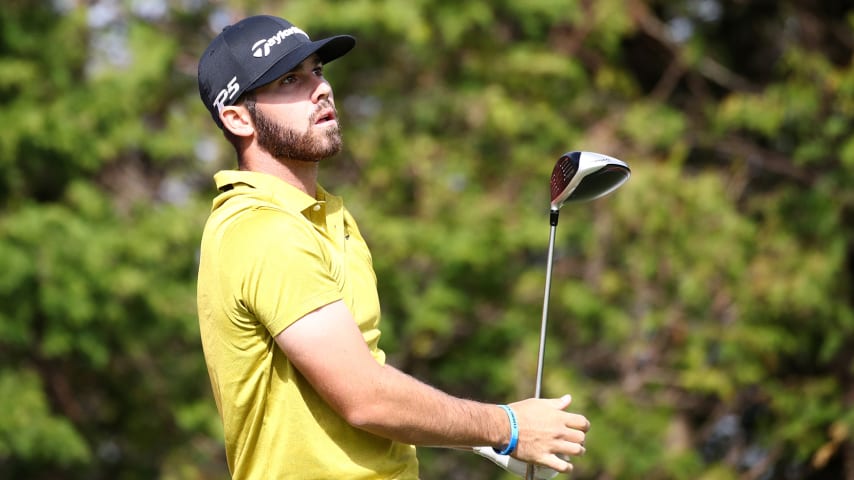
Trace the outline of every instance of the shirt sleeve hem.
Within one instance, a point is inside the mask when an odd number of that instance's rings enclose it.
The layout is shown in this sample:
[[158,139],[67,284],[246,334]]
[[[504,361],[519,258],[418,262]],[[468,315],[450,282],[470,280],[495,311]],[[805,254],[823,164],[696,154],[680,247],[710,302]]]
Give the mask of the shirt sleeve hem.
[[302,303],[300,307],[293,310],[296,312],[293,317],[284,319],[270,324],[268,328],[274,338],[288,327],[301,319],[308,314],[322,307],[344,299],[339,291],[326,291],[313,296]]

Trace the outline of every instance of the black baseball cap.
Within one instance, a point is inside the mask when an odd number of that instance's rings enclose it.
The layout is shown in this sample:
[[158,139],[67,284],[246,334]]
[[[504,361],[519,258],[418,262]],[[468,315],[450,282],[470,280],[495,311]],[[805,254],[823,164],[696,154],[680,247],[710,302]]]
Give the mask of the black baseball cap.
[[355,38],[349,35],[340,35],[314,41],[303,31],[285,19],[266,15],[250,16],[225,28],[210,44],[200,59],[198,69],[198,81],[200,96],[218,126],[223,129],[218,113],[222,107],[234,104],[243,93],[256,89],[273,81],[292,70],[315,52],[323,63],[327,63],[349,52],[355,44]]

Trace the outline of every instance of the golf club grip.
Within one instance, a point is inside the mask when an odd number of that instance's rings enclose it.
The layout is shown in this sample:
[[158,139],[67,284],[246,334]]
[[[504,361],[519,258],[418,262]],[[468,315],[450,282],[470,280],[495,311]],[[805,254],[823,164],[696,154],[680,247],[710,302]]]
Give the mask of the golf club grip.
[[526,472],[526,480],[534,480],[535,476],[534,472],[535,466],[532,464],[528,464]]

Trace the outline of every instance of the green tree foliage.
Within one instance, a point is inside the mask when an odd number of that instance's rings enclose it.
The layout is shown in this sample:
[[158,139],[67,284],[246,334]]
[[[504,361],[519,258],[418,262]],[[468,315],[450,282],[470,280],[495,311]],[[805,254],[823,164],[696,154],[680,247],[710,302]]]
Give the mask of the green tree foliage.
[[[593,150],[623,158],[632,166],[633,179],[609,198],[564,208],[558,232],[544,387],[546,395],[573,393],[573,407],[592,419],[587,456],[576,460],[575,478],[736,479],[851,478],[854,466],[852,259],[854,213],[854,11],[843,2],[684,0],[492,0],[324,0],[189,2],[89,1],[12,1],[0,10],[0,424],[0,478],[169,479],[226,478],[220,429],[202,358],[195,315],[196,250],[212,192],[210,174],[233,164],[233,154],[197,98],[195,60],[218,29],[243,15],[263,12],[285,16],[316,36],[347,31],[359,38],[356,50],[327,68],[345,129],[345,152],[322,165],[323,185],[344,196],[374,251],[383,308],[383,345],[395,365],[452,393],[501,403],[533,394],[548,233],[548,179],[556,158],[567,150]],[[459,452],[422,448],[422,478],[505,479],[488,461]]]

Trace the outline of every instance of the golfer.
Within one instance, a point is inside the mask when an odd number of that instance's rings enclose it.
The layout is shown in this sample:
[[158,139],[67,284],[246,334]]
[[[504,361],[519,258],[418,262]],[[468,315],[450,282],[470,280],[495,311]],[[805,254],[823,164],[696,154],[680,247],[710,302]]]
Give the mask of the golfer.
[[583,454],[588,419],[566,411],[571,398],[529,399],[501,406],[452,397],[386,364],[383,350],[379,346],[380,307],[371,255],[355,221],[340,199],[318,185],[318,164],[341,150],[342,140],[332,89],[322,73],[326,64],[350,51],[356,39],[346,35],[312,41],[305,32],[282,18],[255,15],[222,30],[199,59],[198,80],[201,98],[218,126],[236,150],[238,170],[217,172],[214,179],[219,191],[203,233],[198,284],[198,310],[203,349],[215,400],[223,423],[228,466],[235,480],[309,479],[416,479],[419,475],[415,446],[492,447],[497,453],[566,473],[573,467],[564,458]]

